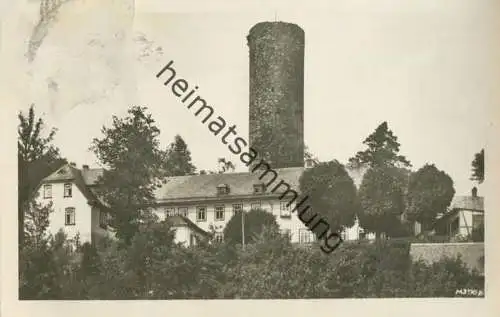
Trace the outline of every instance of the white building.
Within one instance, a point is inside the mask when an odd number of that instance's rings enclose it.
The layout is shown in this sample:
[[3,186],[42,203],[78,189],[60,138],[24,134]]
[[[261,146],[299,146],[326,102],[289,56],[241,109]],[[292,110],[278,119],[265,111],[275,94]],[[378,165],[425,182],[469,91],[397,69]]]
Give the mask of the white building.
[[[276,169],[279,178],[267,189],[263,181],[268,181],[267,177],[259,180],[260,172],[231,173],[170,177],[155,193],[157,200],[153,210],[161,220],[169,218],[176,229],[176,241],[190,245],[203,236],[208,236],[211,230],[215,230],[215,240],[223,240],[223,229],[234,213],[240,210],[248,211],[254,208],[260,208],[273,214],[282,232],[289,234],[293,243],[309,243],[315,240],[313,233],[304,225],[295,212],[291,213],[294,205],[286,206],[291,197],[279,198],[286,188],[274,192],[270,190],[281,180],[290,185],[290,189],[298,191],[300,177],[304,167]],[[85,164],[81,170],[69,165],[65,165],[42,181],[39,190],[39,196],[42,203],[52,202],[54,211],[50,216],[50,225],[49,230],[53,235],[62,228],[71,240],[79,233],[81,242],[92,241],[112,232],[107,225],[108,210],[103,202],[99,200],[95,192],[96,182],[103,173],[103,169],[89,169]],[[341,233],[344,240],[356,240],[365,236],[357,221],[355,225]],[[373,233],[365,238],[373,239]]]

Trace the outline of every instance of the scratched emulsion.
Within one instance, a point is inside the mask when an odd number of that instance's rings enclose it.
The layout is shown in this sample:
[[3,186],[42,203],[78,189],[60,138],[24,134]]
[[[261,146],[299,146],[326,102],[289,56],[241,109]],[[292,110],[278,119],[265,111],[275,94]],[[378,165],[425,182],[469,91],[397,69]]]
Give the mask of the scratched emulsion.
[[132,32],[134,0],[99,1],[95,0],[41,0],[38,18],[27,41],[26,54],[33,103],[49,111],[53,116],[58,117],[81,105],[93,105],[97,107],[122,96],[125,92],[133,90],[133,71],[129,73],[131,60],[136,59],[131,49],[133,40]]

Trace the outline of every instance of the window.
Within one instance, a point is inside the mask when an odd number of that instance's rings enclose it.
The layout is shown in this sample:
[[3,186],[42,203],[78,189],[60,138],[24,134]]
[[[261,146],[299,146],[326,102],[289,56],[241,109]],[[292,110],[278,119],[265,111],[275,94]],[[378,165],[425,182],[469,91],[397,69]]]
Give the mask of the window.
[[264,184],[255,184],[254,186],[253,184],[254,192],[255,194],[259,194],[264,192],[265,191],[265,187]]
[[206,207],[197,207],[197,211],[196,220],[199,222],[206,221]]
[[366,232],[361,228],[360,227],[359,234],[359,238],[360,240],[364,240],[366,237]]
[[64,195],[65,199],[67,197],[72,197],[72,185],[71,183],[68,183],[64,184]]
[[261,207],[261,202],[256,202],[258,203],[252,203],[251,206],[251,210],[260,209]]
[[71,207],[69,207],[65,209],[65,225],[75,225],[75,208]]
[[232,210],[233,216],[237,213],[238,213],[242,211],[243,211],[243,204],[233,204],[232,206]]
[[291,205],[288,205],[287,207],[288,202],[280,202],[280,216],[283,218],[290,218],[291,216]]
[[306,243],[310,243],[314,241],[313,233],[308,229],[299,229],[299,243],[306,244]]
[[216,232],[214,236],[214,241],[217,243],[222,243],[223,241],[223,233],[220,232]]
[[52,185],[48,184],[43,186],[43,192],[44,198],[52,198]]
[[484,215],[472,215],[472,227],[474,228],[478,228],[482,226],[483,224],[484,219]]
[[188,217],[188,208],[186,207],[179,207],[178,210],[178,215],[185,217]]
[[215,219],[216,221],[220,221],[224,220],[225,208],[225,206],[223,205],[218,205],[220,206],[215,206]]
[[108,224],[108,214],[106,212],[100,211],[99,214],[99,224],[101,228],[106,228]]
[[226,184],[222,184],[217,186],[217,194],[220,195],[225,195],[229,193],[229,186]]
[[174,216],[175,212],[175,208],[166,208],[165,211],[165,217],[169,217]]

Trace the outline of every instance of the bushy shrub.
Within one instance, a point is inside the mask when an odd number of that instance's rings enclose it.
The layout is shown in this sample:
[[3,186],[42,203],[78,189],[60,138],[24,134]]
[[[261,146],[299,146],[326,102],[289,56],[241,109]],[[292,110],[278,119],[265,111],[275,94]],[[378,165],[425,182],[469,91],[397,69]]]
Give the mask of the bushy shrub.
[[470,272],[460,259],[445,259],[430,265],[420,262],[412,263],[409,254],[409,242],[404,240],[384,240],[373,243],[344,243],[331,255],[324,254],[317,245],[305,246],[292,244],[287,237],[281,236],[273,227],[265,228],[254,239],[253,243],[244,246],[224,243],[185,248],[174,243],[171,228],[166,224],[152,224],[140,229],[128,247],[109,241],[102,245],[92,246],[84,243],[78,253],[73,252],[59,236],[46,249],[24,250],[20,263],[21,275],[20,286],[21,298],[28,299],[212,299],[250,298],[255,299],[273,298],[277,299],[294,298],[369,298],[392,297],[451,297],[459,289],[471,289],[484,290],[484,280],[475,272]]

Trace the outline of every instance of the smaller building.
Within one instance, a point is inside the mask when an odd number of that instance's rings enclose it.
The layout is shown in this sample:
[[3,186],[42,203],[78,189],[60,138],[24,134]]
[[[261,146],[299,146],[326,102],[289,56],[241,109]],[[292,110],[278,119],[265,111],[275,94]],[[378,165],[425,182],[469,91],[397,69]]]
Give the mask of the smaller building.
[[49,216],[49,222],[48,233],[55,235],[59,230],[63,230],[69,241],[77,239],[82,243],[95,241],[105,236],[112,236],[113,232],[109,228],[108,223],[110,211],[106,206],[98,197],[95,190],[96,183],[99,176],[102,175],[102,169],[90,169],[85,165],[81,170],[70,164],[66,164],[50,175],[42,180],[39,186],[36,190],[38,194],[37,202],[43,206],[52,205],[52,211]]
[[191,246],[195,246],[201,241],[209,241],[212,235],[208,232],[202,229],[196,225],[190,220],[188,218],[181,215],[175,215],[165,219],[165,221],[173,227],[175,231],[174,242],[182,244],[187,247]]
[[445,235],[451,237],[461,236],[466,237],[470,236],[475,228],[479,228],[484,225],[484,198],[477,195],[477,190],[474,188],[471,196],[455,196],[450,205],[449,211],[439,218],[436,223],[436,232],[441,235]]

